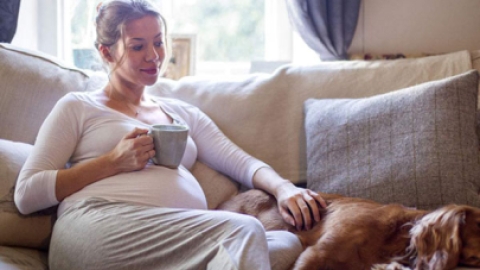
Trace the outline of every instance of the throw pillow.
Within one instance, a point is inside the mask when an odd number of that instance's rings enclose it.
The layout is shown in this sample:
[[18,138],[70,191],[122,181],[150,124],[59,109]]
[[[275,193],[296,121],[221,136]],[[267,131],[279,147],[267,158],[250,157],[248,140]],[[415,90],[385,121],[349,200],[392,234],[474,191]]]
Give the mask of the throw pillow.
[[33,146],[28,144],[0,139],[0,235],[0,245],[24,247],[30,248],[47,249],[50,239],[52,228],[56,217],[54,208],[39,213],[28,215],[23,215],[19,213],[14,203],[13,199],[16,180],[21,169]]
[[479,191],[480,185],[480,166],[478,160],[478,141],[476,133],[476,119],[478,73],[474,70],[466,73],[441,80],[429,82],[389,93],[361,99],[310,99],[305,102],[305,124],[307,148],[307,187],[317,191],[371,199],[383,203],[399,203],[424,209],[435,208],[448,203],[467,204],[480,207]]
[[191,172],[197,180],[201,186],[205,194],[207,201],[208,209],[216,209],[220,204],[229,199],[238,193],[240,186],[238,183],[233,181],[222,173],[216,171],[209,167],[205,164],[201,162],[197,161],[192,168]]

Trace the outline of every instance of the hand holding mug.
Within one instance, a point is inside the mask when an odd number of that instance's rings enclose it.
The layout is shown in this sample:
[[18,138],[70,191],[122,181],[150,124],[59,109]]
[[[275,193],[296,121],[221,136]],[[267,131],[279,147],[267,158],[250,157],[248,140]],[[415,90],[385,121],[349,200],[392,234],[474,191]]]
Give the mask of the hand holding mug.
[[147,129],[135,128],[134,130],[125,135],[122,139],[116,146],[109,154],[114,163],[117,167],[117,170],[125,172],[143,169],[146,165],[151,157],[155,154],[153,141],[151,137],[147,136],[140,136],[147,134],[148,130]]

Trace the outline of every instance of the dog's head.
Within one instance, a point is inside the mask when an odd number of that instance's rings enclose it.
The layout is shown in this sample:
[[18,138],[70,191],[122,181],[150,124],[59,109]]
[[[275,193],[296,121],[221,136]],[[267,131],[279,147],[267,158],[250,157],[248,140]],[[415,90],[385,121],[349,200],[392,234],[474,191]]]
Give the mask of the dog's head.
[[460,205],[448,205],[426,215],[416,223],[410,231],[411,239],[409,248],[413,261],[414,269],[453,269],[456,265],[460,264],[472,266],[480,266],[480,209],[468,206]]

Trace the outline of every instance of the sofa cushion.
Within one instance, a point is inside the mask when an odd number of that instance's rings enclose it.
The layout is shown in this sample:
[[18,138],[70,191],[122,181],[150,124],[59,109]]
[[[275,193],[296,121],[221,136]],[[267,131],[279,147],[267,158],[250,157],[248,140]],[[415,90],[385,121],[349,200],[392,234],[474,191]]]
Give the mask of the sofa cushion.
[[99,73],[89,73],[70,67],[56,59],[39,52],[33,52],[7,44],[0,44],[0,138],[33,144],[40,126],[59,98],[71,91],[86,91],[100,87],[106,81],[106,76]]
[[232,181],[231,179],[224,175],[212,169],[205,164],[201,162],[197,161],[192,168],[191,172],[195,177],[199,183],[205,193],[207,201],[207,205],[209,209],[215,209],[223,202],[229,199],[238,193],[240,186],[237,182]]
[[308,173],[307,187],[318,191],[372,199],[384,203],[394,202],[425,209],[435,208],[448,203],[467,204],[480,207],[480,166],[478,160],[478,142],[476,132],[476,117],[478,72],[472,71],[467,73],[393,92],[362,99],[310,99],[305,104],[305,125],[307,137]]
[[218,78],[196,76],[183,78],[177,82],[162,80],[147,90],[152,93],[168,97],[175,97],[197,106],[213,119],[222,131],[233,141],[249,153],[269,164],[284,177],[295,183],[306,183],[306,162],[305,137],[303,125],[303,102],[309,98],[360,98],[388,92],[425,82],[459,74],[472,69],[470,54],[466,51],[449,54],[422,58],[391,61],[358,61],[328,62],[310,66],[287,65],[279,69],[272,75],[254,75]]
[[13,199],[15,184],[18,174],[33,146],[28,144],[0,139],[0,233],[0,245],[45,249],[47,249],[50,239],[51,231],[56,217],[56,213],[55,209],[49,209],[35,214],[27,215],[23,215],[19,213],[14,203]]

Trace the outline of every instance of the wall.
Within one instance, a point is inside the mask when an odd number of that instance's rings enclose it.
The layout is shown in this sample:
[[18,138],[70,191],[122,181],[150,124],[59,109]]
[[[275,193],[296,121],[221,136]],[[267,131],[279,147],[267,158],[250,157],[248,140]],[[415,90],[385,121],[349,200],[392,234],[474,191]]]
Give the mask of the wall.
[[403,53],[410,54],[451,52],[465,49],[470,50],[480,49],[480,0],[363,0],[356,32],[351,46],[349,50],[350,53],[371,53],[375,54],[390,53]]

